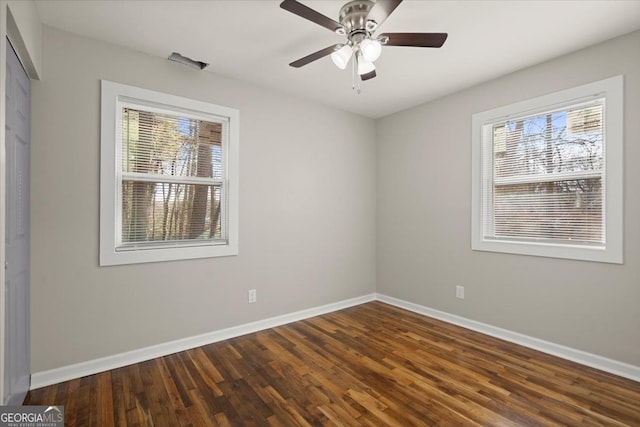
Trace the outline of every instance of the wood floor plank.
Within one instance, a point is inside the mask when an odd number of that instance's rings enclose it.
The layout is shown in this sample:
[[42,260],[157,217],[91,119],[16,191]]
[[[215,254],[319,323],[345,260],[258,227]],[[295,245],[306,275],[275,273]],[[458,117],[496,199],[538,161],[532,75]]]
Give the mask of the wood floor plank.
[[100,411],[98,417],[100,421],[100,425],[115,425],[114,412],[114,403],[112,389],[112,373],[108,371],[103,375],[98,376],[98,389],[97,394],[100,401],[98,408]]
[[373,302],[110,371],[31,391],[24,404],[65,405],[66,426],[182,426],[442,426],[640,426],[640,383],[632,381],[378,302]]

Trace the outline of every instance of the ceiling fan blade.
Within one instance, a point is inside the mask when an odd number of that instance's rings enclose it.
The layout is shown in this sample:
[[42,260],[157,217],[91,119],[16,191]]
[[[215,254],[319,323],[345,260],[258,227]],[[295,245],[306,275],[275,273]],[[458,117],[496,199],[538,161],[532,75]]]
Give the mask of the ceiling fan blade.
[[325,48],[306,56],[291,63],[289,65],[293,67],[298,68],[308,64],[314,61],[329,55],[342,46],[341,44],[337,44]]
[[446,40],[448,35],[447,33],[384,33],[379,36],[379,38],[388,37],[388,41],[384,44],[387,46],[399,46],[422,47],[440,48]]
[[375,77],[376,77],[376,72],[377,71],[373,70],[371,72],[361,75],[360,76],[361,80],[364,81],[369,80]]
[[367,19],[369,21],[375,21],[378,27],[383,23],[402,1],[403,0],[377,0],[369,12]]
[[313,22],[334,32],[340,30],[344,31],[344,27],[339,23],[328,17],[295,0],[284,0],[280,5],[280,7],[294,14]]

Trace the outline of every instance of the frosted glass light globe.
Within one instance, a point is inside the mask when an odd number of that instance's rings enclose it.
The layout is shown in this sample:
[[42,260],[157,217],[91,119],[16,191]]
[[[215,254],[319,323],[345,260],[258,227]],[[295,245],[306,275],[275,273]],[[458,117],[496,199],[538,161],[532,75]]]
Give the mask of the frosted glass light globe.
[[345,69],[347,64],[351,58],[353,50],[351,46],[345,45],[339,49],[331,54],[331,58],[334,63],[337,67],[341,69]]
[[381,54],[382,48],[382,44],[378,40],[372,39],[364,39],[360,44],[360,50],[364,59],[369,62],[373,62],[379,58]]

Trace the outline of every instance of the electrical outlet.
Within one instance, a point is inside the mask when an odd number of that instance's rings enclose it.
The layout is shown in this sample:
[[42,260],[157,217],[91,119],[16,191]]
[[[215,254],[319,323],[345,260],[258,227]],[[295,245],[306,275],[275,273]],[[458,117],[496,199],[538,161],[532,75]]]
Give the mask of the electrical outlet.
[[248,303],[256,303],[257,299],[257,291],[254,289],[252,289],[248,291]]
[[464,286],[456,286],[456,298],[460,299],[464,299]]

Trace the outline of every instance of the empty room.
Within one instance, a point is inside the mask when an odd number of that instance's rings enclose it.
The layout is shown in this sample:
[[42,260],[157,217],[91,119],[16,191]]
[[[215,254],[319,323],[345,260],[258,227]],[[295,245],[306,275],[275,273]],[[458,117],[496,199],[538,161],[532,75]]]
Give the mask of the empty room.
[[0,0],[1,33],[0,160],[0,300],[0,426],[640,426],[640,190],[640,0],[507,1],[401,0]]

